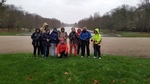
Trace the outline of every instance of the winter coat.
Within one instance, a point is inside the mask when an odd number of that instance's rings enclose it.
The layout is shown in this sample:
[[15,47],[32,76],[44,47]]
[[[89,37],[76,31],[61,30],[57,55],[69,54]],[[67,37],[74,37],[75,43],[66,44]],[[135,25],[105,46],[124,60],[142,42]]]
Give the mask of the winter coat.
[[35,46],[40,46],[41,37],[41,33],[39,32],[34,32],[31,36],[32,41],[32,45]]
[[61,44],[63,43],[59,43],[57,46],[57,54],[59,54],[64,51],[67,53],[68,51],[68,47],[67,43]]
[[58,44],[59,42],[58,36],[58,32],[52,31],[50,35],[51,40],[51,44],[52,43]]
[[41,28],[40,29],[41,33],[45,33],[45,26],[49,25],[45,22]]
[[89,41],[92,36],[91,36],[90,32],[84,30],[84,31],[81,32],[80,37],[81,41]]
[[[50,40],[51,42],[50,34],[45,33],[43,34],[42,35],[42,42],[43,46],[50,46]],[[49,39],[49,41],[46,40]]]
[[102,38],[100,34],[100,32],[98,28],[94,30],[98,32],[98,33],[93,35],[92,39],[90,40],[93,40],[94,44],[99,44],[101,42]]
[[73,44],[78,44],[78,40],[79,38],[76,32],[71,32],[69,35],[70,43]]
[[59,32],[59,36],[58,36],[60,41],[61,38],[64,38],[66,40],[68,37],[67,32]]

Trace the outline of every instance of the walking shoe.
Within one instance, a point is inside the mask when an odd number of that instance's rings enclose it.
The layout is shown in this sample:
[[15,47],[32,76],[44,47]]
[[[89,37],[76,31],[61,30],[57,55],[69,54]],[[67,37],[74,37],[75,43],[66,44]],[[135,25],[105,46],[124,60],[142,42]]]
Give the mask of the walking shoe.
[[98,58],[101,59],[101,57]]
[[83,58],[83,56],[80,57]]
[[89,58],[90,58],[90,56],[86,56]]
[[92,57],[95,58],[96,58],[96,56]]

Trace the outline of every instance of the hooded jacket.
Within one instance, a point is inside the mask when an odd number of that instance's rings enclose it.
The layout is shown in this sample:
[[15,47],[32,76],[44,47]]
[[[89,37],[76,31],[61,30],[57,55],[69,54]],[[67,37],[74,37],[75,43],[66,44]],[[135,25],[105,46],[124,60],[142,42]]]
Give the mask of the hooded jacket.
[[76,32],[71,32],[69,35],[70,43],[73,44],[77,44],[78,42],[79,37],[78,36]]
[[40,29],[41,33],[44,33],[45,31],[45,26],[47,26],[49,25],[45,22],[41,28]]
[[97,28],[94,30],[98,32],[98,33],[93,35],[92,39],[94,43],[95,44],[99,44],[101,42],[102,38],[100,34],[100,32],[98,28]]
[[32,43],[33,46],[40,46],[41,37],[41,33],[39,32],[35,32],[38,30],[36,29],[34,33],[31,35]]

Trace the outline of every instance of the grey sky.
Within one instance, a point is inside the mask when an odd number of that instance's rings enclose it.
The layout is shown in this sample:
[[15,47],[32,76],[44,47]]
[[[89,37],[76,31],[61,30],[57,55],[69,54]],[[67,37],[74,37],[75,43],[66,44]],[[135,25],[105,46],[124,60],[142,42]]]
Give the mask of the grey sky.
[[6,4],[13,4],[17,6],[21,6],[23,9],[23,10],[27,11],[31,13],[36,13],[42,16],[42,17],[51,18],[55,18],[63,22],[68,23],[73,23],[77,22],[82,19],[85,18],[89,17],[89,16],[94,14],[95,12],[99,12],[101,16],[102,15],[114,8],[115,8],[122,5],[123,4],[127,4],[132,6],[136,6],[139,2],[141,0],[7,0]]

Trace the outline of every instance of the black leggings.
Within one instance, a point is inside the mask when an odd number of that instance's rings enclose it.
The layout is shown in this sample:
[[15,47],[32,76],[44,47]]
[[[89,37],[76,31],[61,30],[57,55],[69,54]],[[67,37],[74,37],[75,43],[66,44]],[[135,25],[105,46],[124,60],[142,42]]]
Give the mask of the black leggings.
[[100,48],[101,46],[97,44],[94,44],[94,56],[96,57],[98,53],[98,57],[101,57],[101,53]]
[[36,52],[38,49],[38,55],[40,55],[40,46],[33,46],[34,50],[33,51],[33,55],[36,56]]
[[89,42],[87,41],[82,41],[81,44],[81,51],[82,49],[81,54],[83,57],[85,54],[85,49],[86,47],[87,55],[87,56],[91,56],[90,55]]

